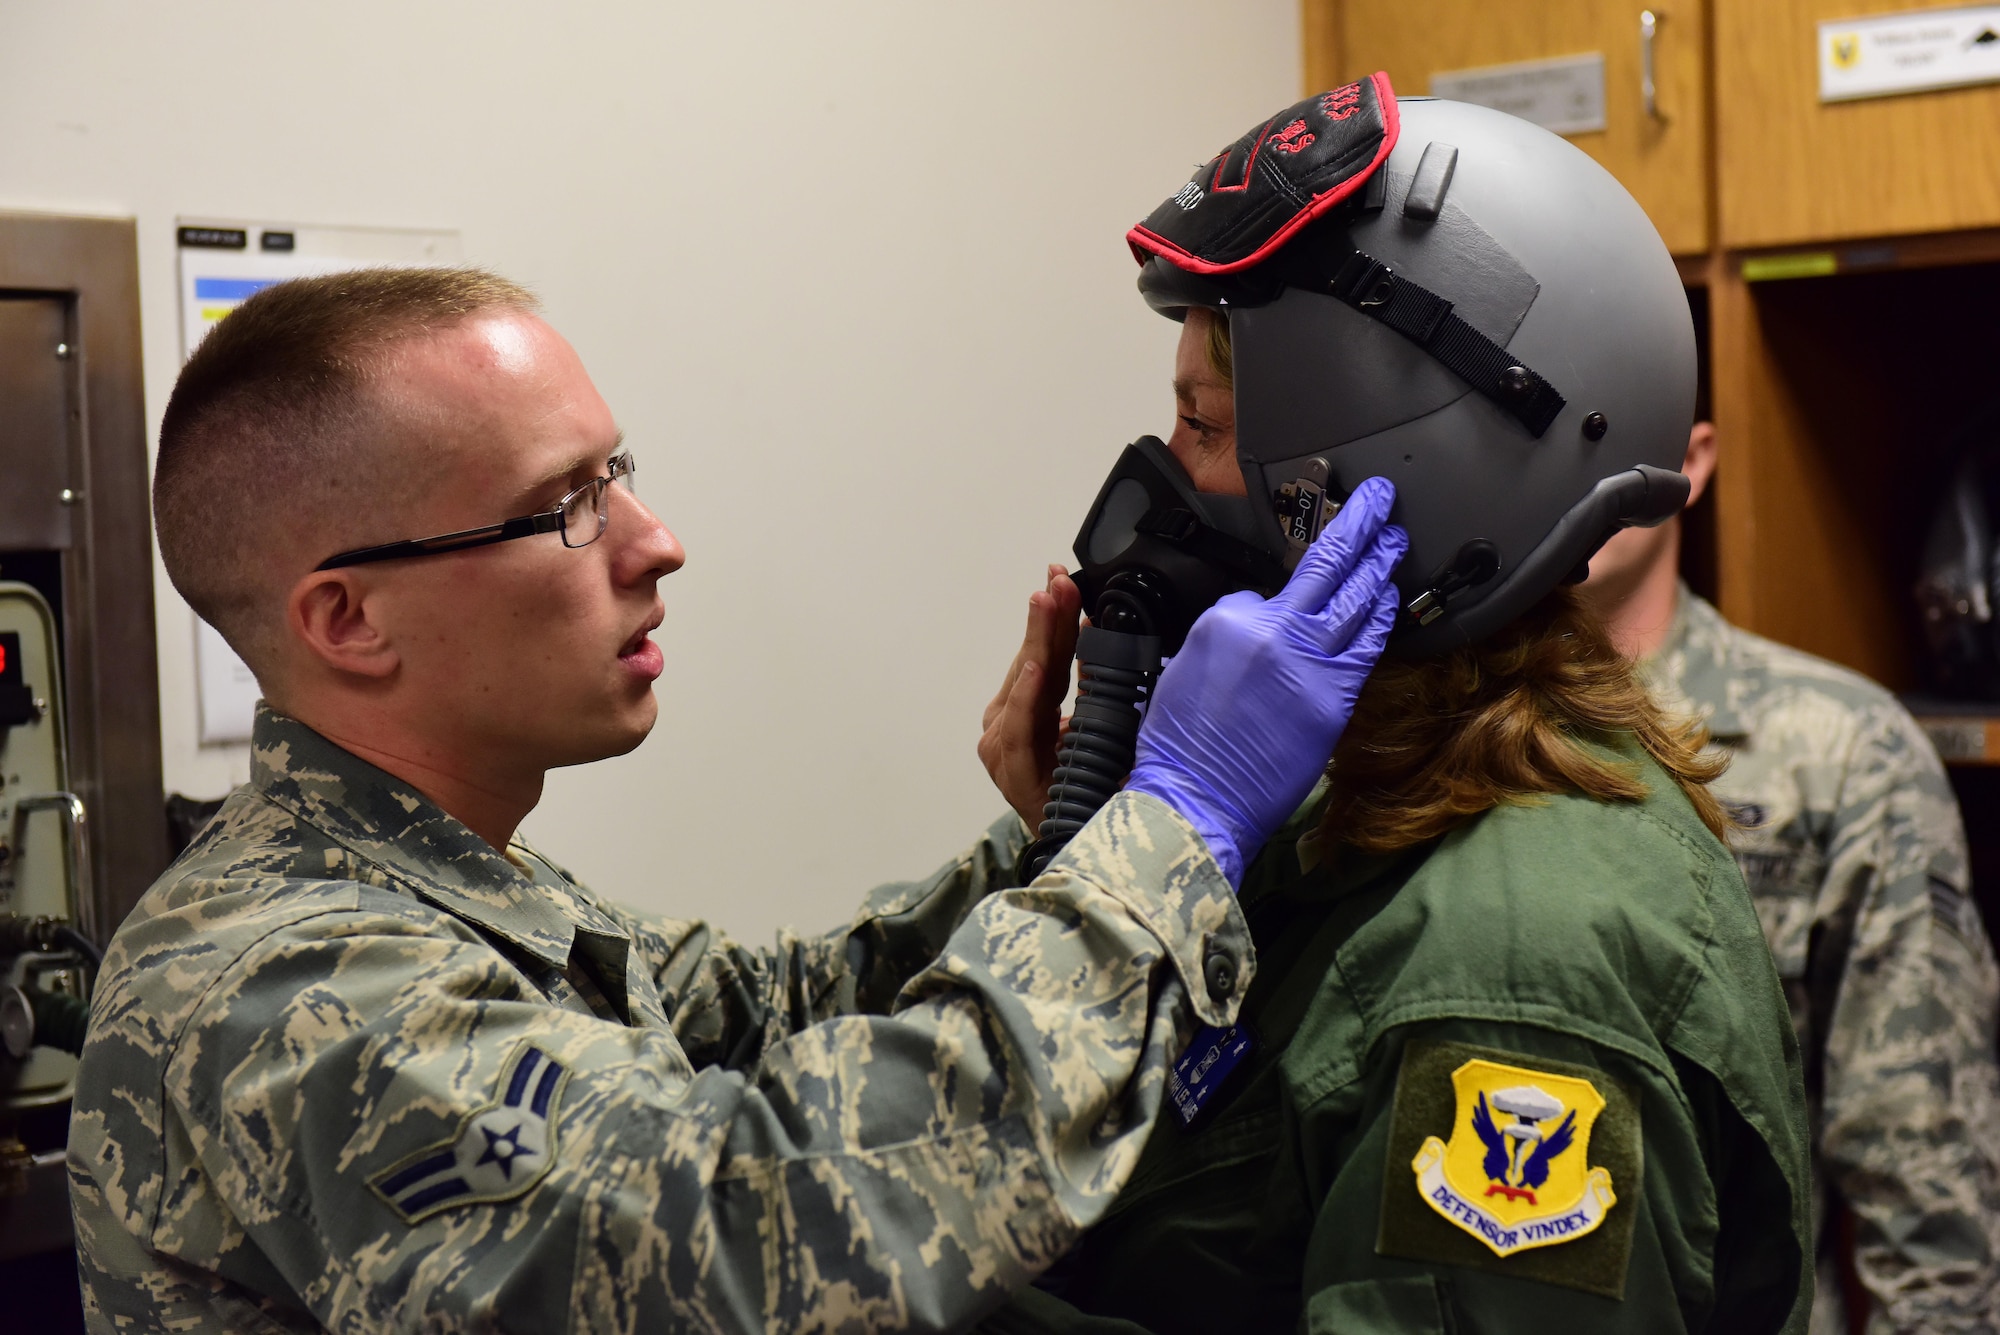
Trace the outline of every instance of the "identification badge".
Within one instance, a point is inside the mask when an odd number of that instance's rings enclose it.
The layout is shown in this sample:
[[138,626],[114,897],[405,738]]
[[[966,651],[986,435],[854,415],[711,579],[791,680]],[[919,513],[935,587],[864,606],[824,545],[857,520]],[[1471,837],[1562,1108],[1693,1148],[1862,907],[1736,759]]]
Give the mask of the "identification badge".
[[1247,1063],[1257,1048],[1256,1032],[1245,1022],[1228,1027],[1203,1026],[1169,1072],[1167,1083],[1168,1098],[1184,1131],[1194,1131],[1228,1100],[1219,1097],[1231,1080]]

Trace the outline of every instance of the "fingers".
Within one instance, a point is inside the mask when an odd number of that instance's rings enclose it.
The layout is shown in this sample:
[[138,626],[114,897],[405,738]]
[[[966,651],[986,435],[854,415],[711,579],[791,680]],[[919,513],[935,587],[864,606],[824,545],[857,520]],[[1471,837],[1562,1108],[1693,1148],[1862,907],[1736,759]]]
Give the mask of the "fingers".
[[1354,636],[1357,627],[1372,614],[1373,607],[1384,592],[1396,599],[1400,597],[1392,581],[1395,570],[1407,551],[1408,535],[1399,525],[1387,525],[1362,555],[1354,570],[1335,593],[1325,611],[1324,623],[1330,635],[1330,651],[1336,652]]
[[977,753],[995,786],[1032,829],[1038,825],[1063,724],[1059,710],[1068,691],[1081,609],[1081,594],[1062,566],[1049,565],[1046,588],[1032,594],[1021,646],[1009,668],[1001,687],[985,710]]
[[1351,495],[1338,514],[1307,551],[1287,583],[1273,601],[1297,611],[1316,612],[1323,608],[1385,525],[1396,498],[1394,486],[1386,479],[1378,477],[1365,480]]
[[1069,667],[1074,658],[1079,634],[1082,600],[1080,592],[1061,565],[1052,565],[1047,592],[1050,598],[1050,632],[1046,657],[1041,660],[1046,668],[1043,687],[1046,707],[1052,711],[1058,709],[1068,692],[1071,675]]
[[1047,710],[1042,701],[1046,673],[1038,662],[1025,662],[1010,697],[989,735],[992,750],[987,769],[1003,796],[1031,828],[1038,826],[1046,799],[1052,755],[1039,736]]
[[[988,727],[1003,708],[1017,684],[1023,665],[1030,661],[1051,665],[1053,653],[1059,653],[1062,659],[1074,657],[1076,608],[1080,608],[1080,595],[1062,567],[1051,563],[1047,571],[1047,588],[1031,595],[1022,645],[1010,665],[999,688],[983,713],[981,727]],[[1070,608],[1065,618],[1063,609],[1066,602]]]
[[1335,650],[1354,660],[1372,663],[1380,658],[1400,610],[1400,594],[1394,585],[1387,585],[1379,591],[1370,608],[1366,621],[1343,649]]

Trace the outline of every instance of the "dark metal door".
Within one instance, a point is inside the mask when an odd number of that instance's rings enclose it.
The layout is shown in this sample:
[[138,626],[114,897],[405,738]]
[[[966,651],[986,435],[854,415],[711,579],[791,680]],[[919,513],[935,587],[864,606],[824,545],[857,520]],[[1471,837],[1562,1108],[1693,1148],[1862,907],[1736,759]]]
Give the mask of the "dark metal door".
[[68,316],[64,299],[45,295],[0,293],[0,550],[66,550],[71,547],[73,503],[82,486],[75,475],[74,424],[70,349],[66,343]]

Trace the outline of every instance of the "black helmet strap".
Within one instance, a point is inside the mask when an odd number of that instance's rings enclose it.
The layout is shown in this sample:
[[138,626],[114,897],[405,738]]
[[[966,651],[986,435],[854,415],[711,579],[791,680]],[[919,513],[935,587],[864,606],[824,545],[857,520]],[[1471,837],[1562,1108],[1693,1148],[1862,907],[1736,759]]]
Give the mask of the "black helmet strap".
[[1239,578],[1244,584],[1269,598],[1286,584],[1289,574],[1284,565],[1263,549],[1214,527],[1186,508],[1154,508],[1142,516],[1135,525],[1137,533],[1155,536]]
[[1437,361],[1501,407],[1535,437],[1540,439],[1565,406],[1565,398],[1544,378],[1453,312],[1453,303],[1396,272],[1388,265],[1356,249],[1350,254],[1325,289],[1339,299],[1419,345]]

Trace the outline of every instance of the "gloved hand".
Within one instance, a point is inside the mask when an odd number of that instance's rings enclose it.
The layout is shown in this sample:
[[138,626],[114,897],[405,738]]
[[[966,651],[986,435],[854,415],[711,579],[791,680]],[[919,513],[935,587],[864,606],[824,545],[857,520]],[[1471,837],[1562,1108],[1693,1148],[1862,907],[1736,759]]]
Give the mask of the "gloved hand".
[[1407,534],[1386,522],[1396,492],[1385,478],[1365,481],[1303,557],[1284,589],[1267,602],[1249,591],[1228,595],[1203,614],[1159,679],[1138,737],[1135,766],[1126,787],[1162,799],[1195,826],[1233,887],[1240,884],[1246,862],[1293,812],[1321,775],[1353,711],[1360,688],[1382,652],[1399,604],[1391,576],[1407,547]]

